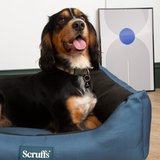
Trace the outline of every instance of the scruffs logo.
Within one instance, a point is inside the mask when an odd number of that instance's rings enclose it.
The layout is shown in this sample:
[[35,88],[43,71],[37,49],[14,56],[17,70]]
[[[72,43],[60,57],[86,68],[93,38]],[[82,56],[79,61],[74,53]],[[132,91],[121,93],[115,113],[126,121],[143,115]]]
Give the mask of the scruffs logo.
[[50,149],[47,153],[47,150],[43,150],[39,153],[35,152],[29,152],[26,150],[25,150],[21,153],[23,153],[22,157],[25,158],[44,158],[48,159],[50,157],[49,153],[50,154],[49,152],[51,152]]
[[20,147],[20,153],[19,160],[28,160],[26,159],[35,160],[53,160],[53,148],[51,147],[26,147],[22,146],[24,147]]

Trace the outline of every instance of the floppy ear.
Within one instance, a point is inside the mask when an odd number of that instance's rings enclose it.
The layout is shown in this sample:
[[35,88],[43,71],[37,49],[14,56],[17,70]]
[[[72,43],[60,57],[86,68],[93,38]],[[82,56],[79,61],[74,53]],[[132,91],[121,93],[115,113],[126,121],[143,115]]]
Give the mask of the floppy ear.
[[52,71],[55,67],[55,62],[53,48],[54,46],[52,44],[51,39],[53,32],[50,28],[51,28],[50,25],[49,21],[48,23],[43,30],[42,34],[40,48],[41,46],[41,56],[39,60],[39,65],[42,70],[46,72],[48,72]]
[[100,57],[101,59],[100,55],[99,44],[97,37],[96,31],[93,26],[90,22],[88,22],[89,32],[89,43],[90,41],[89,46],[89,52],[91,60],[91,63],[94,68],[92,69],[96,70],[99,69]]

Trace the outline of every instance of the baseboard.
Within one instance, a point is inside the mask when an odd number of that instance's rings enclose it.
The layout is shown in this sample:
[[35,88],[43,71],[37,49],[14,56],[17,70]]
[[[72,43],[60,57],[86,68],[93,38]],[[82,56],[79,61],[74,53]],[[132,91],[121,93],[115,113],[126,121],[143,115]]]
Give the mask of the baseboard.
[[[0,71],[0,77],[12,76],[17,75],[25,75],[34,74],[40,71],[40,69],[24,69],[20,70],[4,70]],[[155,88],[160,88],[160,62],[154,64],[155,72]]]
[[14,76],[17,75],[28,75],[37,73],[41,70],[39,69],[22,69],[18,70],[1,70],[0,73],[0,77]]
[[160,62],[156,63],[155,62],[154,68],[155,66],[155,88],[160,88]]

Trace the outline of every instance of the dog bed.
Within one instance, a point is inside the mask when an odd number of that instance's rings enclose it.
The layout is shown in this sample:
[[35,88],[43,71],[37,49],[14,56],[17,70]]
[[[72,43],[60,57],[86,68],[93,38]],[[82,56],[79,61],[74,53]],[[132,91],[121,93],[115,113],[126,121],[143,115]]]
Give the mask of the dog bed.
[[0,160],[15,160],[32,159],[63,160],[143,160],[147,157],[149,149],[150,128],[151,120],[151,104],[148,96],[145,91],[137,92],[112,74],[106,69],[101,66],[99,71],[95,71],[91,73],[93,78],[94,88],[98,101],[94,111],[95,114],[103,124],[99,128],[92,130],[86,130],[82,132],[69,133],[65,134],[53,134],[49,131],[39,129],[19,128],[0,128]]

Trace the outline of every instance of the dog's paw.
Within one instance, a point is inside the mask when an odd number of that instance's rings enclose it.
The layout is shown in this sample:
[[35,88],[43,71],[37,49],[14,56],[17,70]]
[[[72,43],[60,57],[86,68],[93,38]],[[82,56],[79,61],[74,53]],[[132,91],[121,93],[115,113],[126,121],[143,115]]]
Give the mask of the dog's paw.
[[93,115],[89,116],[88,116],[84,122],[83,125],[84,127],[90,129],[94,129],[101,126],[103,124]]
[[1,119],[0,122],[0,127],[11,127],[12,125],[12,123],[7,119]]

